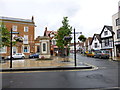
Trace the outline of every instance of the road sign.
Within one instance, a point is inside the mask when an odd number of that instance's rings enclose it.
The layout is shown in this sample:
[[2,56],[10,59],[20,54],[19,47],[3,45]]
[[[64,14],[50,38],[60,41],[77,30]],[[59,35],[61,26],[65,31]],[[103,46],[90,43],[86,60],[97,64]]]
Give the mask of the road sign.
[[[19,34],[19,32],[12,32],[12,34]],[[11,33],[11,32],[10,31],[10,33]]]
[[[82,32],[75,32],[75,34],[82,34]],[[71,33],[74,34],[74,32]]]

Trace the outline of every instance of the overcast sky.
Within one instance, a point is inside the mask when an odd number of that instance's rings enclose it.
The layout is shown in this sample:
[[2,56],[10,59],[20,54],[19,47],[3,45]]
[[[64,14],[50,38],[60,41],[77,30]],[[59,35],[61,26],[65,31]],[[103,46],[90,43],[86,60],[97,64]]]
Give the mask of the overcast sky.
[[0,16],[12,17],[16,18],[31,19],[32,16],[34,16],[36,26],[38,26],[35,29],[35,37],[40,36],[42,36],[44,31],[45,27],[48,27],[49,30],[58,30],[58,28],[62,25],[61,21],[63,20],[63,17],[67,16],[69,20],[69,24],[74,28],[75,28],[77,32],[81,32],[87,37],[92,37],[94,33],[100,33],[104,25],[112,25],[112,15],[118,12],[118,1],[120,0],[0,0]]

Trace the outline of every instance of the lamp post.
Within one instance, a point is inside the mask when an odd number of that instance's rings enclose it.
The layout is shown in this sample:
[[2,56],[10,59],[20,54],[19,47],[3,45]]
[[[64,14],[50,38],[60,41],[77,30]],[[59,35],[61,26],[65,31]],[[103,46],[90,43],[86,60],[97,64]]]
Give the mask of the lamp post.
[[74,63],[75,67],[77,66],[76,55],[76,35],[75,34],[80,34],[78,33],[82,34],[82,32],[75,32],[75,28],[74,27],[74,32],[71,34],[74,34]]
[[10,31],[11,36],[10,40],[11,38],[10,47],[10,68],[12,68],[12,34],[19,34],[19,32],[12,32],[12,27],[11,29],[11,33]]
[[75,27],[74,29],[74,54],[75,66],[77,66],[76,57],[76,40],[75,31]]
[[[76,55],[76,35],[75,34],[82,34],[82,32],[75,32],[75,28],[74,27],[74,32],[71,33],[74,34],[74,63],[75,67],[77,66]],[[70,36],[66,36],[65,35],[64,40],[66,40],[66,41],[71,39],[71,37]]]

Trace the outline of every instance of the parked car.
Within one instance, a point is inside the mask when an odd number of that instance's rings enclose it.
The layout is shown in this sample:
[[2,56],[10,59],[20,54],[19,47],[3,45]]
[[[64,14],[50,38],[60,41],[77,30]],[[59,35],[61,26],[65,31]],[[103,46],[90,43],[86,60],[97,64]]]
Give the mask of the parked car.
[[94,56],[96,58],[105,58],[109,59],[109,51],[105,50],[99,50],[101,51],[97,51]]
[[[17,54],[13,54],[12,57],[13,59],[20,58],[25,58],[25,55],[22,53],[15,53]],[[7,59],[10,59],[10,56],[8,56]]]
[[40,53],[39,55],[39,53],[35,53],[30,55],[29,54],[29,58],[39,58]]
[[89,52],[85,54],[89,57],[94,57],[95,52],[94,54],[94,52]]

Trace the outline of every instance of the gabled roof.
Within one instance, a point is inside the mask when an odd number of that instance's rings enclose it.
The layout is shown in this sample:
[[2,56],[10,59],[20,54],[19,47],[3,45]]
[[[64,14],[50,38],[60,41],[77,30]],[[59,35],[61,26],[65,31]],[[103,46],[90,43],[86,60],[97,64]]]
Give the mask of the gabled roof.
[[97,36],[95,37],[99,40],[100,44],[101,42],[100,34],[94,34],[92,40],[90,44],[91,45],[93,41],[95,36]]
[[112,34],[116,34],[113,32],[113,30],[112,26],[104,25],[104,26],[100,34],[100,37],[103,32],[106,27]]
[[58,32],[54,31],[48,31],[46,26],[44,33],[44,36],[49,36],[50,34],[51,33],[56,34]]
[[89,46],[92,40],[92,37],[88,37],[85,42],[85,45],[88,46],[88,42],[89,42]]

